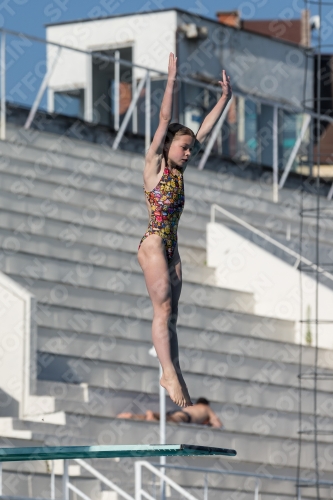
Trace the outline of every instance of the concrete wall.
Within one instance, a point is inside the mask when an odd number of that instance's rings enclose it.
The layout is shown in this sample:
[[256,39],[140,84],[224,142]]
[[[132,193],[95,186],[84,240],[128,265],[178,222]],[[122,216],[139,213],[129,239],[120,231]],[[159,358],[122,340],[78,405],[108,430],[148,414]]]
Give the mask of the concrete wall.
[[35,366],[36,342],[35,305],[35,300],[32,294],[4,274],[0,272],[0,378],[0,416],[23,416],[28,404],[29,394],[34,392],[34,386],[36,374]]
[[[245,93],[254,93],[263,98],[279,101],[293,105],[300,105],[303,98],[303,86],[305,63],[305,49],[292,44],[282,42],[278,40],[222,25],[205,19],[201,20],[190,14],[178,14],[178,24],[193,22],[199,25],[205,25],[208,29],[208,39],[196,42],[185,38],[179,45],[179,59],[184,65],[184,73],[204,73],[216,79],[220,79],[222,68],[226,69],[231,78],[233,89]],[[310,56],[308,63],[306,98],[312,97],[313,79],[313,60]],[[189,63],[186,68],[184,61]]]
[[[161,71],[166,72],[169,52],[175,50],[175,33],[177,21],[176,10],[156,13],[144,14],[137,14],[96,21],[80,22],[46,27],[46,40],[89,51],[109,50],[131,45],[133,49],[133,62]],[[57,64],[50,81],[48,100],[48,110],[52,110],[53,91],[58,90],[64,90],[76,88],[83,88],[88,91],[91,81],[91,57],[69,50],[62,50],[61,59]],[[48,68],[55,57],[55,47],[49,46],[47,50]],[[137,78],[142,77],[144,71],[136,70],[133,76]]]
[[[310,328],[313,342],[315,337],[316,287],[315,277],[304,272],[300,278],[300,271],[266,251],[222,224],[208,223],[207,228],[207,266],[216,267],[216,281],[219,286],[250,292],[254,294],[255,302],[255,313],[259,315],[273,317],[295,321],[295,336],[288,341],[299,343],[301,335],[304,344],[307,327]],[[333,321],[333,311],[331,306],[333,302],[333,291],[320,283],[318,288],[319,300],[318,319]],[[319,324],[319,339],[318,344],[320,348],[333,349],[333,342],[330,323]],[[310,319],[309,325],[299,322]],[[302,318],[300,313],[301,301],[302,294]]]

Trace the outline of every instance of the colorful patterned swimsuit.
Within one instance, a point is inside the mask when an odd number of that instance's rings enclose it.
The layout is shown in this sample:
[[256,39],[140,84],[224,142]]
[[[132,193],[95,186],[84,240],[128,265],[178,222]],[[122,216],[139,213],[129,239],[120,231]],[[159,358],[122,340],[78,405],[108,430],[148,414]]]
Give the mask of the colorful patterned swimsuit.
[[172,258],[177,242],[177,231],[179,220],[183,210],[185,202],[185,198],[183,178],[183,173],[179,172],[175,175],[171,173],[171,169],[166,165],[164,171],[160,180],[156,187],[151,191],[146,191],[143,184],[143,188],[151,208],[151,216],[147,230],[140,242],[138,249],[140,248],[142,241],[152,234],[157,234],[161,236],[166,249],[168,263]]

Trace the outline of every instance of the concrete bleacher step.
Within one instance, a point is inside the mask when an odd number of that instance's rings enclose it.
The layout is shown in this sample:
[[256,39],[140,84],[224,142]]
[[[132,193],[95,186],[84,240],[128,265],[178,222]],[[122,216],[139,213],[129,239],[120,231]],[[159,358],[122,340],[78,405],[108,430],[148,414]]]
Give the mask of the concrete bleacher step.
[[[50,162],[57,152],[87,160],[93,160],[97,162],[129,168],[142,172],[144,165],[143,156],[123,150],[114,151],[107,145],[99,144],[49,132],[34,130],[26,130],[13,124],[8,124],[6,136],[6,142],[12,152],[20,153],[30,146],[36,150],[36,155],[41,162],[41,151],[44,155],[44,161]],[[232,194],[236,192],[249,199],[254,198],[267,203],[273,207],[278,205],[272,202],[272,186],[255,183],[251,180],[233,176],[230,172],[198,171],[196,167],[187,169],[190,178],[199,185],[204,185],[207,189],[216,187]],[[284,189],[279,192],[280,206],[287,212],[299,207],[300,191]],[[307,194],[304,199],[305,206],[311,204],[311,195]],[[321,202],[323,206],[330,206],[331,202],[322,197]]]
[[[100,361],[103,367],[105,362],[116,363],[123,363],[135,366],[139,365],[156,368],[156,361],[149,353],[151,341],[138,338],[123,338],[119,336],[110,337],[101,335],[97,336],[86,333],[75,335],[71,332],[62,331],[60,336],[57,330],[43,329],[39,334],[37,347],[43,358],[42,353],[64,357],[63,363],[69,368],[72,363],[75,367],[75,359],[94,360],[97,367]],[[278,359],[273,360],[256,357],[255,353],[246,357],[238,351],[233,354],[225,348],[216,350],[207,346],[205,349],[197,348],[192,345],[191,349],[184,347],[181,353],[182,369],[189,373],[203,374],[207,376],[218,376],[236,379],[248,379],[259,384],[268,383],[282,385],[298,386],[298,379],[299,367],[295,359],[293,363],[287,363]],[[324,369],[328,376],[328,380],[318,380],[317,384],[318,390],[327,390],[331,385],[331,378],[333,378],[333,369]],[[311,388],[314,381],[305,379],[302,384],[304,388]],[[307,365],[303,362],[303,373],[310,373],[312,365]],[[56,363],[50,361],[48,369],[52,370]],[[220,334],[220,342],[223,342],[223,336]]]
[[[258,192],[247,189],[247,197],[240,194],[235,195],[231,190],[225,189],[225,185],[220,182],[213,182],[211,187],[202,183],[202,177],[205,176],[211,181],[215,173],[198,172],[194,169],[190,167],[188,176],[189,180],[189,188],[187,191],[190,202],[187,207],[187,211],[191,212],[196,204],[192,205],[192,198],[195,199],[198,195],[198,188],[192,186],[194,179],[199,185],[201,190],[204,184],[206,193],[211,194],[214,188],[214,197],[215,201],[222,203],[222,199],[218,200],[215,195],[220,195],[220,191],[223,191],[223,204],[234,208],[238,214],[246,219],[250,212],[252,218],[261,218],[261,225],[267,227],[274,225],[276,230],[283,221],[296,229],[295,216],[298,215],[298,206],[291,207],[290,203],[283,205],[279,205],[258,199]],[[81,174],[84,174],[83,170],[82,159],[72,156],[70,167],[65,165],[68,154],[72,155],[72,151],[66,155],[52,154],[45,164],[49,166],[44,179],[48,181],[52,180],[57,183],[58,194],[60,177],[55,174],[55,170],[66,168],[77,170],[81,169]],[[94,169],[90,163],[89,180],[89,189],[93,189],[92,175],[109,176],[115,175],[119,179],[124,168],[118,166],[117,162],[123,160],[123,155],[112,152],[110,154],[113,159],[111,162],[112,168],[105,169],[106,165],[97,164]],[[137,166],[140,161],[140,157],[130,155],[126,162],[127,168],[131,168],[131,182],[134,180],[141,189],[142,181],[142,174],[143,166]],[[5,143],[4,148],[5,155],[7,150],[8,162],[15,162],[14,166],[5,164],[3,168],[9,170],[12,174],[19,171],[18,163],[22,162],[20,153],[15,154],[11,144]],[[39,149],[28,146],[24,151],[28,154],[24,157],[32,162],[34,158],[38,160],[38,164],[42,163]],[[129,197],[129,201],[135,199],[142,200],[141,191],[138,198],[138,189],[136,187]],[[33,174],[34,182],[30,182],[34,189],[38,190],[38,183],[44,182],[40,180],[35,180],[36,175]],[[126,193],[122,188],[122,196],[126,196],[128,190],[133,188],[130,182],[126,182]],[[25,185],[21,180],[21,187],[23,194],[27,191],[29,184],[28,179]],[[271,213],[277,215],[281,221],[276,224],[275,217],[267,215]],[[74,186],[72,196],[80,196],[80,194]],[[70,172],[65,179],[67,185],[72,178]],[[313,226],[314,222],[309,219],[305,221],[305,226],[309,224]],[[196,221],[199,222],[201,217],[195,208],[196,217]],[[105,161],[110,163],[109,153],[105,156]],[[141,179],[136,176],[138,167],[141,174]],[[114,200],[109,200],[110,204],[114,206]],[[52,159],[52,172],[50,166],[50,158]],[[207,215],[209,215],[209,207],[207,203]],[[89,200],[89,193],[87,193],[87,203]],[[125,183],[121,180],[123,189]],[[221,218],[221,213],[216,216]],[[123,200],[119,199],[120,205]],[[20,189],[17,184],[16,189]],[[83,191],[86,186],[82,186]],[[108,203],[105,199],[103,203]],[[114,196],[118,195],[115,191]],[[27,171],[27,165],[24,170]],[[211,199],[210,195],[207,200]],[[134,164],[136,168],[132,168]]]
[[[272,436],[276,438],[297,440],[299,436],[299,431],[302,431],[304,442],[312,441],[313,437],[310,432],[314,427],[314,415],[303,415],[301,425],[297,412],[291,412],[273,409],[263,411],[263,409],[243,406],[229,403],[229,405],[214,404],[214,410],[219,416],[224,426],[223,431],[239,434],[243,433],[251,435],[257,435],[259,439]],[[94,437],[106,436],[108,430],[113,429],[114,425],[123,422],[126,428],[131,426],[132,419],[120,419],[114,420],[114,411],[108,415],[106,411],[104,415],[95,415],[82,412],[83,405],[72,406],[64,404],[63,410],[45,415],[37,415],[33,417],[29,417],[30,421],[18,424],[12,423],[15,429],[26,429],[32,432],[34,436],[45,434],[45,441],[49,442],[52,438],[46,436],[53,432],[62,436],[58,438],[53,436],[55,445],[63,445],[67,442],[64,438],[66,431],[59,426],[65,426],[68,435],[68,444],[84,444],[90,444],[94,441]],[[328,417],[320,417],[319,422],[321,433],[318,441],[330,444],[333,425],[333,414]],[[191,424],[190,427],[193,432],[209,433],[212,428]],[[50,429],[38,429],[38,425],[46,422],[50,425]],[[169,424],[168,431],[172,436],[172,428],[177,424]],[[105,444],[102,437],[99,444]],[[182,424],[186,429],[189,424]],[[89,441],[85,436],[92,436]],[[80,435],[80,428],[83,432],[83,436]],[[36,422],[35,427],[31,420]]]
[[[93,293],[94,289],[107,292],[124,293],[139,297],[148,295],[141,268],[139,272],[135,269],[121,270],[104,266],[80,265],[73,266],[73,262],[45,257],[39,257],[31,261],[31,256],[23,253],[3,256],[1,263],[1,270],[8,275],[17,275],[27,279],[27,283],[37,278],[63,284],[73,284],[77,287],[89,289]],[[223,308],[250,313],[254,313],[254,299],[252,293],[240,292],[223,288],[190,283],[184,281],[182,285],[182,302],[189,304],[207,306],[215,308]]]
[[[147,218],[141,190],[142,181],[132,177],[125,188],[117,186],[117,182],[106,186],[102,177],[97,177],[97,174],[111,175],[110,168],[105,172],[99,168],[95,177],[89,176],[89,182],[82,182],[81,173],[79,185],[75,185],[72,170],[58,170],[56,165],[63,162],[54,159],[53,168],[41,179],[37,179],[32,165],[18,158],[2,166],[3,188],[17,194],[18,198],[31,197],[53,200],[53,205],[66,201],[71,205],[86,207],[94,207],[102,212],[106,211],[126,217],[130,213],[132,226],[141,226]],[[274,229],[275,232],[285,236],[287,230],[297,235],[300,226],[296,220],[297,210],[285,209],[275,204],[262,205],[262,200],[248,198],[242,199],[239,195],[223,192],[223,201],[219,200],[214,196],[215,201],[230,209],[233,213],[267,231]],[[180,222],[182,233],[186,234],[187,227],[193,225],[192,229],[199,229],[204,230],[209,215],[210,203],[201,201],[200,206],[200,212],[198,212],[198,204],[195,200],[198,195],[197,189],[187,189],[187,198],[186,209]],[[316,222],[308,218],[304,222],[304,229],[305,233],[312,231]],[[217,211],[216,220],[226,223],[232,222],[225,216]],[[333,232],[333,226],[328,220],[325,225],[325,232]],[[116,176],[121,177],[121,167]],[[133,225],[133,220],[138,217],[137,223]],[[117,171],[118,166],[111,169]],[[135,184],[131,183],[136,180]]]
[[[292,415],[296,418],[298,411],[299,394],[297,388],[288,386],[258,383],[254,381],[225,379],[218,390],[214,392],[209,388],[200,394],[201,387],[194,386],[191,395],[194,400],[203,395],[210,398],[212,408],[226,422],[233,418],[234,414],[242,413],[243,408],[257,410],[264,420],[269,420],[270,411],[273,416],[278,412],[285,412]],[[85,388],[87,394],[84,400],[75,399],[64,395],[60,395],[54,399],[53,406],[48,409],[49,413],[65,412],[100,417],[114,417],[122,412],[143,413],[148,409],[159,412],[158,377],[156,372],[156,381],[148,387],[145,392],[130,390],[125,387],[121,388],[117,387],[113,388],[90,385]],[[318,391],[318,414],[325,425],[326,419],[333,419],[333,400],[326,392]],[[39,394],[50,393],[56,393],[59,386],[69,385],[71,394],[73,394],[72,388],[75,384],[66,383],[44,379],[38,379],[37,384],[37,390]],[[313,395],[311,389],[302,389],[302,411],[305,417],[312,418],[313,412]],[[167,396],[166,402],[168,410],[173,410],[177,408]],[[210,383],[218,385],[218,380],[210,378]],[[75,387],[80,388],[79,383]]]
[[[104,267],[121,270],[122,269],[130,269],[138,272],[142,271],[138,263],[136,255],[125,250],[117,250],[111,249],[105,246],[102,248],[92,244],[83,244],[76,242],[66,245],[60,239],[39,235],[32,232],[22,232],[17,231],[13,237],[13,231],[0,226],[0,267],[1,271],[4,255],[17,254],[23,253],[29,255],[32,261],[40,257],[47,256],[51,258],[66,260],[68,262],[72,262]],[[182,269],[183,281],[213,286],[215,286],[215,269],[190,263],[182,262]]]
[[[148,352],[137,350],[133,347],[129,352],[128,358],[123,354],[113,362],[112,354],[106,361],[94,359],[98,356],[90,356],[90,352],[84,357],[76,357],[72,355],[60,355],[39,352],[38,356],[39,372],[39,379],[44,380],[77,383],[85,382],[92,386],[117,390],[141,391],[157,393],[159,388],[158,377],[158,368],[154,362],[148,359]],[[283,392],[297,390],[297,370],[279,370],[277,366],[251,361],[245,361],[241,367],[229,366],[224,355],[216,365],[211,366],[206,358],[187,365],[181,357],[184,375],[192,397],[197,398],[205,394],[210,401],[228,401],[226,396],[230,397],[228,385],[233,381],[233,388],[237,390],[235,397],[231,397],[231,401],[246,404],[256,392],[260,393],[259,401],[263,398],[264,388],[266,387],[275,392],[274,396],[279,396],[279,402],[282,410]],[[328,395],[331,390],[331,380],[319,380],[317,389]],[[303,383],[304,388],[311,389],[313,382],[309,380]],[[288,407],[290,398],[293,404],[293,399],[289,395],[285,399]],[[250,387],[248,393],[244,392],[250,381]]]
[[[90,311],[93,315],[103,314],[103,316],[113,314],[131,316],[130,310],[141,319],[151,319],[152,307],[150,299],[145,297],[137,298],[130,294],[106,292],[99,290],[93,290],[66,284],[58,284],[38,279],[32,280],[16,275],[10,276],[31,291],[36,297],[39,302],[38,320],[41,327],[46,308],[49,310],[56,307]],[[227,310],[204,306],[197,303],[190,307],[180,301],[179,310],[179,324],[196,328],[208,328],[220,331],[234,331],[251,336],[263,336],[264,338],[290,342],[294,341],[294,322],[275,318],[262,317],[258,315],[233,311],[232,306]],[[44,315],[42,310],[44,307]]]

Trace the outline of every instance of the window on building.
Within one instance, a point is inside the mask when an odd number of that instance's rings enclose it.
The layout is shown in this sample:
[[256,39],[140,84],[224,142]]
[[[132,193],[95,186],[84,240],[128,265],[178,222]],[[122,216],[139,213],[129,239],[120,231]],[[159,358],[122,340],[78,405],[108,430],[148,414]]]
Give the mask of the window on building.
[[54,92],[54,112],[60,114],[81,118],[84,118],[84,89],[74,89],[70,90]]

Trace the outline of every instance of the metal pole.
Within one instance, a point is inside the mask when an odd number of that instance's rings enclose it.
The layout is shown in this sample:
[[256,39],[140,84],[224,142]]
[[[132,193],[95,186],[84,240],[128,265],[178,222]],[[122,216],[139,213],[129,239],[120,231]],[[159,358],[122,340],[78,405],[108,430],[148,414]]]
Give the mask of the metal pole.
[[135,461],[135,500],[141,500],[142,498],[141,492],[142,486],[142,471],[141,464],[138,460],[136,463]]
[[2,462],[0,462],[0,495],[2,495]]
[[30,110],[28,117],[24,126],[24,129],[29,129],[30,126],[33,120],[45,91],[49,82],[51,76],[55,67],[62,49],[58,48],[55,56],[48,70],[44,76],[42,83],[38,91],[37,95],[33,104]]
[[293,148],[289,157],[282,176],[280,180],[279,186],[280,190],[283,186],[287,178],[290,171],[295,158],[305,134],[311,120],[311,116],[309,115],[305,115],[300,133],[298,136]]
[[[138,110],[137,105],[136,105],[133,110],[132,121],[132,126],[133,134],[137,134],[138,132]],[[133,77],[132,85],[132,89],[135,89],[136,87],[136,78]]]
[[55,477],[54,464],[54,460],[52,460],[51,463],[51,481],[50,494],[51,500],[54,500],[55,498]]
[[254,500],[259,500],[259,481],[257,477],[256,481],[256,485],[255,489]]
[[[159,389],[159,394],[160,416],[160,444],[166,444],[166,393],[164,388],[160,384]],[[165,482],[161,478],[160,494],[161,500],[165,500]],[[160,460],[160,464],[165,466],[166,462],[166,457],[161,455]],[[163,372],[161,364],[159,364],[159,379],[161,379]],[[165,468],[161,468],[160,471],[165,475]]]
[[115,51],[115,60],[114,67],[115,75],[114,96],[114,126],[115,130],[119,131],[119,115],[120,93],[120,60],[119,62],[120,57],[120,53],[117,49],[117,51]]
[[204,500],[208,500],[208,474],[206,473],[204,477]]
[[123,119],[119,129],[118,133],[112,146],[112,149],[115,150],[117,149],[120,142],[124,133],[131,116],[138,99],[145,83],[146,79],[146,77],[142,78],[136,89],[129,107],[127,110],[125,117]]
[[1,37],[1,56],[0,66],[1,76],[0,80],[1,90],[1,95],[0,118],[0,139],[5,141],[6,135],[6,90],[5,86],[6,80],[6,62],[5,58],[6,52],[5,54],[6,46],[6,36],[4,32],[2,32]]
[[63,475],[63,481],[62,485],[63,495],[63,500],[69,500],[69,496],[68,479],[68,460],[65,459],[63,462],[63,468],[64,466]]
[[215,126],[213,130],[210,138],[206,147],[203,155],[198,166],[198,170],[202,170],[204,167],[212,149],[215,142],[220,132],[226,117],[233,98],[232,96],[228,103],[221,116]]
[[278,201],[278,107],[274,105],[273,112],[273,131],[272,129],[273,135],[273,200],[276,204]]
[[145,108],[145,152],[147,152],[149,148],[151,140],[151,82],[150,73],[151,72],[147,71],[146,84]]

